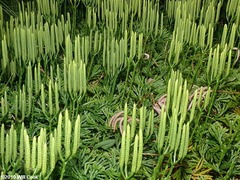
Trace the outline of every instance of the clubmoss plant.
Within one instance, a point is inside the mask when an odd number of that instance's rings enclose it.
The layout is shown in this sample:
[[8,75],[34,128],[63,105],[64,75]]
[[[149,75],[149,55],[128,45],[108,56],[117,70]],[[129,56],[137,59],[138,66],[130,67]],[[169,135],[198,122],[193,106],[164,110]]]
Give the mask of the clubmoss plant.
[[238,110],[240,105],[239,90],[240,75],[239,70],[239,38],[240,4],[238,0],[170,0],[164,1],[150,0],[34,0],[21,2],[2,0],[0,4],[0,101],[0,164],[1,175],[35,175],[42,179],[200,179],[204,178],[221,179],[239,179],[240,174],[239,147],[239,115]]

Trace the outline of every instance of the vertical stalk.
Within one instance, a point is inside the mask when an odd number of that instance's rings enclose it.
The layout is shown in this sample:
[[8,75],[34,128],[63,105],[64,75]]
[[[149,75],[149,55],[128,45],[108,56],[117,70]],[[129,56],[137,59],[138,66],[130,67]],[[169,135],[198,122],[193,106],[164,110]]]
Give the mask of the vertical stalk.
[[217,90],[219,86],[219,81],[216,82],[218,83],[214,86],[213,90],[213,94],[209,107],[206,119],[206,123],[208,121],[209,117],[210,114],[214,103],[215,98],[217,94]]
[[62,164],[61,173],[60,180],[63,180],[64,172],[65,174],[66,166],[67,162],[65,160]]
[[75,2],[74,3],[72,6],[73,12],[73,16],[72,29],[72,37],[75,37],[76,21],[76,14],[77,10],[76,12],[77,6]]
[[[128,80],[130,72],[130,68],[131,60],[133,59],[128,59],[127,62],[127,72],[125,82],[125,86],[123,92],[123,97],[125,97],[126,91],[128,87]],[[124,102],[125,104],[124,99],[125,98],[122,98],[121,106],[122,104],[122,107]]]
[[163,160],[165,156],[164,154],[162,155],[160,155],[158,159],[157,165],[154,169],[153,174],[151,178],[153,180],[158,179],[158,177],[160,173],[160,168],[162,164]]
[[134,64],[133,74],[132,78],[130,82],[129,89],[127,96],[126,103],[128,101],[130,94],[130,90],[132,89],[133,81],[135,80],[136,70],[137,67],[140,61],[140,59],[135,63],[137,64]]

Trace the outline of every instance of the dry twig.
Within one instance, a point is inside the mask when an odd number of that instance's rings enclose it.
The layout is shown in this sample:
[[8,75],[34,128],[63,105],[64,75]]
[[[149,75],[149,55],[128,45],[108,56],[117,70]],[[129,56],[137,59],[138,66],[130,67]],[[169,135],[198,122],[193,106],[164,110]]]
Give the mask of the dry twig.
[[[124,115],[124,111],[121,111],[117,113],[113,116],[112,117],[109,122],[109,126],[112,127],[113,131],[115,132],[117,128],[116,128],[118,121],[119,123],[119,128],[122,135],[123,129],[123,125]],[[128,116],[127,119],[128,122],[131,122],[132,121],[132,117],[130,116]],[[137,119],[135,120],[139,122],[139,119],[135,118]]]

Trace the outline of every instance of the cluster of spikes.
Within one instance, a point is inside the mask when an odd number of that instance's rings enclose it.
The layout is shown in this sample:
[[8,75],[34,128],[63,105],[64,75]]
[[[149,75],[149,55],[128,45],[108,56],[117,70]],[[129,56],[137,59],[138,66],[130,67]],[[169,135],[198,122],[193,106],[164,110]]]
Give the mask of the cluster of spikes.
[[72,99],[77,97],[81,98],[86,91],[86,79],[85,64],[81,61],[79,64],[72,60],[68,65],[64,64],[64,68],[63,70],[64,74],[63,78],[60,74],[60,69],[57,65],[57,81],[54,81],[53,73],[53,69],[54,68],[50,67],[50,75],[48,78],[49,80],[47,84],[42,83],[42,77],[45,73],[41,67],[39,62],[35,67],[32,73],[32,68],[31,63],[27,66],[26,83],[14,96],[14,101],[13,107],[9,107],[9,98],[6,91],[1,99],[1,117],[6,118],[11,116],[14,117],[14,120],[21,121],[30,116],[33,111],[33,107],[39,106],[39,99],[34,97],[40,97],[40,107],[42,111],[46,117],[50,117],[60,112],[60,104],[59,99],[64,96],[65,93],[69,95]]
[[[15,173],[24,162],[24,173],[34,175],[39,174],[46,179],[50,176],[58,160],[62,161],[62,169],[64,170],[66,163],[75,153],[79,146],[80,134],[80,120],[79,115],[75,123],[69,120],[69,116],[74,118],[79,112],[75,111],[86,93],[88,76],[96,59],[95,57],[102,53],[100,60],[106,74],[111,77],[118,73],[121,69],[134,62],[134,59],[140,60],[143,56],[143,34],[157,36],[161,34],[163,30],[163,13],[160,15],[158,10],[160,6],[151,1],[129,1],[129,3],[125,3],[121,0],[117,1],[110,0],[104,1],[99,0],[89,1],[85,0],[79,1],[69,1],[73,9],[73,14],[66,13],[62,15],[59,8],[62,2],[54,0],[38,0],[29,2],[22,2],[18,4],[19,13],[10,14],[9,20],[5,21],[3,14],[4,6],[0,6],[0,15],[1,61],[0,65],[1,73],[1,78],[7,80],[5,84],[12,83],[16,80],[17,90],[12,93],[8,91],[7,86],[3,88],[3,95],[1,99],[0,117],[2,122],[10,119],[16,123],[22,123],[20,130],[12,125],[8,133],[5,125],[1,126],[1,163],[2,170],[1,174],[5,174],[9,172]],[[47,134],[46,129],[42,129],[38,137],[31,137],[24,126],[24,122],[28,123],[28,119],[32,119],[33,114],[38,114],[47,120],[51,119],[50,123],[57,124],[57,128],[53,132],[49,132],[51,138],[47,138]],[[76,33],[76,16],[77,8],[81,2],[86,6],[86,20],[89,32],[81,35]],[[62,117],[61,113],[65,109],[65,118],[64,133],[61,135],[62,123]],[[96,19],[100,19],[105,25],[103,31],[97,28],[99,25]],[[134,17],[138,17],[140,27],[134,27]],[[68,144],[73,141],[73,148]],[[55,119],[58,119],[57,123],[51,122]],[[140,28],[141,33],[135,32]],[[64,141],[64,148],[60,145]],[[74,125],[74,133],[71,132]],[[69,109],[70,115],[66,109]]]
[[[237,16],[237,7],[240,8],[238,1],[230,0],[227,4],[227,9],[226,9],[228,18],[233,19],[236,15],[237,17],[230,25],[224,24],[221,41],[218,47],[213,49],[214,31],[216,29],[216,25],[219,21],[221,8],[223,4],[223,1],[206,1],[202,2],[202,0],[186,1],[177,1],[169,0],[166,7],[169,18],[175,21],[173,35],[170,47],[169,52],[168,60],[172,67],[180,63],[180,55],[184,45],[187,43],[192,45],[196,45],[203,49],[210,49],[210,55],[209,53],[207,76],[208,76],[209,84],[214,81],[218,80],[225,77],[229,74],[231,63],[231,57],[234,46],[237,30],[239,22],[239,13]],[[195,21],[199,18],[198,22]],[[226,67],[225,65],[226,61],[227,63]],[[214,52],[215,54],[211,53]]]
[[63,165],[62,168],[65,168],[66,164],[69,159],[75,155],[80,145],[80,116],[78,116],[74,124],[70,121],[68,110],[66,110],[63,116],[60,112],[58,119],[58,124],[52,133],[48,136],[45,128],[41,128],[39,136],[29,137],[28,132],[23,122],[19,133],[13,125],[12,125],[8,133],[5,134],[5,128],[3,123],[0,131],[0,141],[1,145],[0,149],[1,159],[2,175],[6,173],[9,175],[14,175],[19,167],[24,167],[24,171],[26,175],[36,175],[40,178],[44,179],[48,179],[55,167],[57,161],[61,161]]
[[[76,152],[79,146],[80,138],[80,119],[78,115],[75,122],[70,121],[67,109],[65,113],[65,123],[63,129],[61,110],[69,108],[69,113],[78,108],[67,107],[69,102],[77,98],[79,103],[86,93],[88,76],[97,57],[106,74],[111,77],[117,74],[121,69],[142,58],[144,53],[143,44],[145,36],[157,37],[163,33],[163,13],[159,12],[159,0],[134,0],[125,2],[124,0],[68,0],[74,9],[71,17],[67,12],[64,16],[59,14],[60,1],[52,0],[36,0],[25,4],[19,2],[19,12],[15,17],[11,16],[9,21],[5,22],[4,19],[2,6],[0,6],[1,70],[1,78],[13,80],[18,79],[18,90],[12,94],[3,88],[4,94],[1,100],[0,118],[4,120],[11,119],[22,122],[32,115],[35,108],[39,109],[46,119],[56,115],[58,119],[57,126],[47,139],[46,129],[42,129],[38,137],[30,137],[23,124],[19,132],[13,125],[7,133],[5,125],[1,125],[0,143],[2,175],[15,170],[24,162],[24,170],[26,174],[40,174],[47,179],[51,174],[58,160],[62,161],[63,170],[67,162]],[[206,88],[206,97],[202,99],[203,89],[194,91],[191,103],[187,84],[179,72],[172,72],[168,85],[165,103],[158,107],[160,116],[157,122],[154,121],[154,109],[148,112],[145,106],[140,109],[140,118],[137,120],[137,108],[134,104],[131,120],[128,122],[128,110],[126,104],[122,118],[116,118],[111,122],[116,130],[117,119],[123,121],[120,157],[120,166],[121,172],[125,178],[129,178],[141,168],[144,144],[152,136],[155,122],[159,127],[156,137],[159,159],[152,175],[153,180],[159,177],[158,170],[166,157],[170,157],[172,162],[176,163],[186,156],[188,147],[190,123],[199,120],[199,115],[206,108],[209,102],[211,88]],[[219,21],[223,1],[189,0],[182,1],[168,0],[166,4],[168,18],[175,22],[172,39],[169,50],[168,61],[172,68],[181,63],[181,53],[185,43],[191,44],[210,51],[207,66],[206,74],[209,87],[212,82],[219,81],[228,75],[232,64],[231,59],[240,20],[240,4],[238,0],[228,0],[226,11],[227,17],[232,23],[224,26],[220,44],[214,48],[213,44],[215,24]],[[77,7],[81,2],[86,6],[86,20],[89,32],[82,35],[76,33],[76,15]],[[99,29],[99,21],[104,24],[103,29]],[[173,168],[164,175],[169,176]],[[138,26],[133,22],[137,18]],[[9,105],[10,100],[15,103]],[[195,19],[201,19],[197,23]],[[69,145],[73,142],[73,146]]]
[[[171,162],[176,163],[183,159],[186,156],[189,144],[189,135],[190,123],[194,122],[196,125],[201,117],[201,114],[207,107],[210,101],[211,88],[202,87],[195,89],[191,96],[187,87],[187,82],[183,80],[181,73],[172,71],[171,76],[168,83],[167,94],[159,99],[166,99],[158,108],[159,112],[154,107],[149,113],[144,106],[139,109],[139,118],[137,118],[137,109],[135,103],[130,117],[129,115],[128,108],[126,103],[124,110],[118,113],[111,118],[109,124],[115,132],[117,122],[119,122],[120,130],[122,133],[122,137],[120,157],[120,166],[123,176],[127,179],[131,178],[140,168],[142,160],[144,144],[154,135],[154,127],[159,126],[156,138],[156,145],[158,148],[159,161],[151,177],[155,180],[158,176],[159,168],[162,164],[165,157],[172,157]],[[154,117],[154,109],[159,116],[157,122]],[[129,154],[133,155],[131,160]],[[164,175],[171,174],[171,171]]]
[[[160,35],[163,27],[163,13],[160,21],[158,9],[160,8],[149,1],[136,1],[128,3],[124,3],[120,0],[116,2],[111,0],[102,2],[93,0],[91,5],[87,6],[87,23],[91,32],[83,36],[70,37],[75,27],[72,27],[70,13],[65,18],[62,14],[59,19],[55,18],[58,14],[58,6],[57,1],[53,0],[49,1],[37,1],[38,12],[35,12],[30,9],[34,7],[34,3],[27,3],[27,10],[23,4],[19,4],[20,14],[15,18],[11,16],[10,21],[6,22],[6,28],[2,24],[0,28],[2,43],[1,41],[3,58],[2,59],[1,68],[4,73],[14,77],[22,75],[30,62],[34,65],[40,62],[46,63],[50,58],[56,56],[56,54],[61,55],[59,58],[63,55],[67,62],[74,60],[77,62],[83,61],[86,65],[93,60],[101,49],[103,52],[102,63],[106,70],[107,74],[112,75],[120,68],[126,66],[128,60],[132,60],[136,55],[139,60],[142,57],[143,33],[154,34],[154,36]],[[133,20],[136,15],[140,19],[142,33],[138,34],[134,31]],[[106,25],[102,33],[96,28],[97,24],[96,20],[97,18],[102,20]],[[122,31],[118,38],[114,38],[120,27]],[[2,8],[0,8],[0,12],[1,22],[3,18]],[[61,54],[62,47],[65,47],[65,55]],[[80,1],[71,2],[77,7]],[[23,66],[23,70],[17,71],[19,65]],[[9,54],[10,49],[14,52]],[[130,50],[127,49],[130,43]],[[128,27],[129,23],[133,27]],[[100,10],[105,8],[105,11]]]
[[[15,119],[23,120],[30,115],[32,108],[39,102],[33,98],[40,96],[40,107],[45,114],[51,115],[59,112],[59,98],[67,94],[72,99],[82,97],[86,91],[87,81],[87,71],[91,71],[92,65],[95,57],[101,50],[102,54],[102,64],[107,75],[112,76],[131,63],[135,57],[139,60],[143,55],[143,33],[153,34],[156,36],[161,34],[163,23],[163,18],[159,19],[158,6],[150,1],[139,1],[127,3],[120,1],[115,2],[110,0],[103,3],[100,1],[92,1],[87,8],[87,23],[91,32],[83,36],[77,35],[71,38],[73,29],[70,14],[58,16],[58,1],[52,0],[47,1],[28,2],[27,5],[19,4],[19,14],[16,18],[11,16],[9,21],[6,22],[6,26],[3,26],[3,14],[1,6],[0,9],[1,25],[0,29],[2,42],[1,43],[2,49],[1,76],[13,80],[19,78],[19,84],[23,84],[21,88],[14,98],[15,102],[13,108],[8,106],[8,96],[7,91],[1,101],[1,117],[13,115]],[[133,25],[133,19],[136,15],[139,19],[141,24],[142,33],[139,34],[134,31],[134,27],[129,28],[127,24]],[[96,18],[101,18],[106,24],[106,28],[101,32],[97,29]],[[114,36],[119,28],[123,30],[119,38]],[[70,1],[73,5],[77,6],[81,1]],[[37,5],[37,13],[31,10]],[[159,31],[159,21],[162,25]],[[107,11],[100,11],[103,7]],[[121,24],[116,18],[121,19]],[[50,79],[46,83],[44,79]],[[91,2],[82,1],[87,4]],[[63,71],[60,70],[63,65]]]

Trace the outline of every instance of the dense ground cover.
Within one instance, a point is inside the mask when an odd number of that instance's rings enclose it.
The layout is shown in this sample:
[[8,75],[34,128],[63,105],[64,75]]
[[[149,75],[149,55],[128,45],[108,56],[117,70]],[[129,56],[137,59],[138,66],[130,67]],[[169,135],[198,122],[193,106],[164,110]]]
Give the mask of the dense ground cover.
[[182,1],[139,0],[133,1],[119,0],[36,0],[19,2],[21,1],[1,1],[0,12],[1,63],[0,86],[1,107],[0,112],[0,170],[2,175],[35,175],[43,179],[179,179],[240,179],[240,99],[239,44],[240,2],[236,0],[188,0]]

